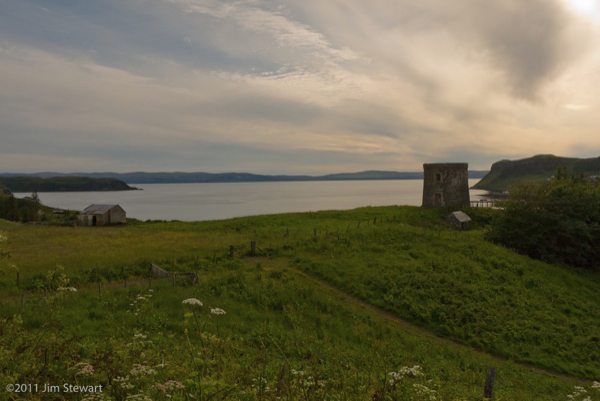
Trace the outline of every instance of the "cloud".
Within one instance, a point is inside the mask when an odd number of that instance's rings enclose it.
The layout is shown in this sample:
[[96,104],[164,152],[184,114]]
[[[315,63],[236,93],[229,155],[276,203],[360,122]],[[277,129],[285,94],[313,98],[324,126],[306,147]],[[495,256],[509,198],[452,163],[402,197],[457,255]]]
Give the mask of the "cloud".
[[278,46],[311,51],[334,60],[354,60],[359,57],[349,48],[335,48],[325,38],[322,34],[299,22],[285,15],[284,7],[280,6],[274,9],[265,9],[260,6],[269,6],[269,2],[262,2],[254,0],[232,1],[202,0],[165,0],[171,3],[179,5],[185,12],[204,14],[220,19],[230,19],[245,29],[250,31],[267,33],[271,36]]
[[[289,1],[143,0],[71,3],[61,0],[48,6],[48,12],[26,6],[31,0],[8,4],[9,13],[0,16],[0,88],[0,139],[2,143],[0,171],[46,163],[59,169],[61,157],[66,170],[80,165],[80,157],[90,157],[89,169],[115,166],[124,171],[138,169],[237,171],[302,173],[376,169],[389,170],[419,170],[425,160],[471,161],[476,169],[501,158],[541,153],[571,154],[583,146],[600,146],[595,130],[600,121],[594,112],[600,105],[600,97],[589,89],[600,85],[598,30],[555,0],[507,1],[492,3],[469,0],[442,3],[432,0],[373,0]],[[33,27],[12,22],[33,19],[37,22]]]

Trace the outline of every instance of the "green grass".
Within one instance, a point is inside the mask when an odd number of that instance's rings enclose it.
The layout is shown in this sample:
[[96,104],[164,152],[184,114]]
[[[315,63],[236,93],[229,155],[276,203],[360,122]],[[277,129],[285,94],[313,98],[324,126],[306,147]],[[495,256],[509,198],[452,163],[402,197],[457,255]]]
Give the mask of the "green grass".
[[[448,210],[410,207],[359,208],[351,210],[259,216],[210,222],[152,222],[104,229],[11,225],[2,228],[8,233],[12,257],[2,265],[13,263],[19,267],[21,288],[17,288],[14,273],[8,273],[0,279],[0,294],[16,294],[29,287],[30,291],[49,285],[47,273],[52,272],[58,263],[74,285],[83,288],[91,282],[121,280],[121,278],[144,274],[147,263],[154,262],[170,271],[200,271],[207,280],[221,280],[221,273],[231,276],[217,286],[197,295],[203,301],[210,295],[228,301],[255,303],[234,276],[248,267],[236,269],[230,266],[249,252],[249,241],[255,241],[262,250],[259,255],[289,270],[283,273],[298,280],[301,272],[316,276],[360,298],[439,335],[518,362],[523,362],[555,371],[595,379],[600,377],[600,323],[596,317],[600,309],[599,275],[537,262],[508,250],[483,241],[483,230],[495,210],[474,209],[466,211],[475,219],[475,229],[469,233],[449,230],[443,219]],[[123,325],[123,317],[109,313],[104,305],[96,312],[103,322],[113,316],[104,329],[93,326],[95,318],[82,312],[95,309],[81,302],[72,319],[82,326],[78,329],[84,332],[113,332],[115,325]],[[424,350],[399,348],[398,355],[414,358]],[[237,248],[234,263],[226,256],[230,244]],[[168,315],[174,313],[175,301],[162,310]],[[346,320],[339,335],[343,337],[351,327]],[[281,289],[296,295],[289,281]],[[277,302],[269,298],[268,291],[260,302]],[[452,366],[451,356],[439,357]],[[179,296],[195,289],[178,289]],[[271,280],[266,281],[282,286],[283,281]],[[287,301],[277,301],[280,309]],[[175,333],[182,328],[169,326]],[[275,314],[273,305],[266,308]],[[314,316],[306,320],[314,323]]]
[[298,251],[293,266],[327,281],[338,287],[394,314],[438,334],[504,357],[562,372],[593,378],[600,377],[600,322],[597,318],[600,307],[599,281],[597,274],[571,271],[532,260],[480,240],[479,233],[427,232],[415,228],[390,225],[372,233],[356,234],[350,241],[350,245],[339,245],[331,241],[316,241],[305,249]]
[[11,222],[7,220],[1,219],[0,220],[0,228],[11,227],[15,225],[17,224],[12,222]]
[[[415,393],[414,383],[436,391],[437,400],[481,400],[486,366],[498,366],[496,400],[542,400],[549,396],[570,394],[576,382],[530,371],[512,363],[499,362],[490,357],[404,328],[382,317],[276,261],[263,259],[259,262],[227,261],[202,269],[200,283],[192,286],[180,281],[175,287],[168,281],[152,281],[153,292],[149,292],[147,284],[105,291],[100,298],[95,288],[53,296],[45,302],[30,296],[23,311],[18,302],[4,303],[0,317],[3,329],[0,335],[0,389],[13,382],[61,384],[104,385],[104,395],[121,401],[129,394],[144,393],[156,399],[165,399],[164,394],[151,386],[172,380],[182,383],[186,389],[173,392],[173,399],[194,399],[287,400],[313,399],[328,400],[427,400]],[[388,373],[415,365],[421,366],[422,376],[410,377],[390,386]],[[93,365],[94,376],[75,375],[77,362]],[[198,325],[192,308],[181,303],[186,298],[198,298],[205,306],[196,309]],[[156,370],[157,374],[139,375],[132,373],[137,364]],[[126,389],[114,378],[127,376],[132,388]],[[210,307],[224,309],[228,314],[220,316],[210,315]],[[23,315],[21,325],[11,316]],[[77,395],[62,395],[67,399],[79,399]],[[305,372],[304,376],[292,374],[292,370]]]

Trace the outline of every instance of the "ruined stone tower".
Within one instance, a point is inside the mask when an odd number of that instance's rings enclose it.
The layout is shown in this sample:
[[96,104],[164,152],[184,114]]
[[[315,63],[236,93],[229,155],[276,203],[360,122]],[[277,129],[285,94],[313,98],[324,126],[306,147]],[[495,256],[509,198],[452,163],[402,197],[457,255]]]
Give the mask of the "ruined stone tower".
[[424,164],[424,183],[422,207],[457,207],[470,206],[470,199],[468,183],[468,163],[439,163],[437,164]]

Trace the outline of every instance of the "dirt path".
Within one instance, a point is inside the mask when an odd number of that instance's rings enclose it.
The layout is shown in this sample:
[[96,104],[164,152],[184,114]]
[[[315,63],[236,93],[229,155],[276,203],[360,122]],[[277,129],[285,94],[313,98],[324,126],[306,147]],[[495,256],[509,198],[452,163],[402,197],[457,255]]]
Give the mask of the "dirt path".
[[265,258],[255,257],[250,257],[243,260],[248,263],[260,263],[267,267],[285,267],[292,270],[305,279],[325,288],[351,303],[364,309],[368,309],[374,313],[398,325],[405,331],[409,333],[421,335],[429,338],[435,341],[447,344],[454,347],[471,350],[481,354],[486,355],[500,362],[510,362],[534,372],[545,374],[553,377],[578,381],[584,383],[588,383],[592,381],[588,379],[566,374],[559,373],[547,370],[531,365],[522,363],[489,353],[483,350],[476,348],[441,337],[429,331],[400,318],[389,312],[372,305],[338,288],[327,282],[298,270],[292,267],[284,260],[270,260]]

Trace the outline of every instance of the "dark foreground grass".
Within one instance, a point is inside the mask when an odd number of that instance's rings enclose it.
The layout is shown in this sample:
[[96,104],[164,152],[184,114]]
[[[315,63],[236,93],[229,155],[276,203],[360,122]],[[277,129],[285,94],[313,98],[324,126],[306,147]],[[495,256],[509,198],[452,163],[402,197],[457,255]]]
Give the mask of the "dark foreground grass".
[[[100,297],[95,289],[53,293],[46,301],[30,296],[23,311],[18,302],[4,303],[0,315],[0,399],[92,399],[87,395],[62,392],[63,383],[102,387],[104,400],[144,399],[209,400],[308,400],[481,400],[486,366],[498,366],[496,400],[543,400],[551,398],[565,399],[579,383],[530,371],[512,363],[499,362],[483,354],[409,331],[311,280],[280,262],[264,260],[260,264],[233,260],[219,264],[219,269],[203,270],[197,285],[152,281],[152,292],[147,285],[107,290]],[[3,392],[6,385],[13,383],[61,385],[60,394],[20,394]],[[203,307],[182,304],[188,298],[201,300]],[[209,310],[218,308],[227,312],[223,315],[211,314]],[[391,372],[401,372],[406,371],[394,380]]]

